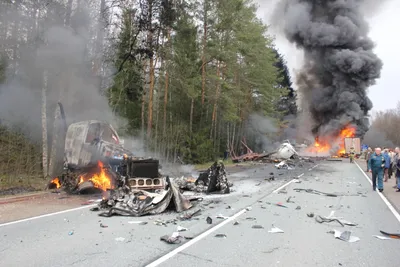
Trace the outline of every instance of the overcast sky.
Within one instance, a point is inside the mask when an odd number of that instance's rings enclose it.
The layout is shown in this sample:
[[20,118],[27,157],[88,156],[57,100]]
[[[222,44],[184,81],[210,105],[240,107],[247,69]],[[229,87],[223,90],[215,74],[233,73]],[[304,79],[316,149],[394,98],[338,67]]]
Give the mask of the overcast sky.
[[[400,24],[400,0],[387,0],[378,13],[368,19],[371,29],[370,36],[376,44],[375,52],[380,57],[384,64],[381,74],[381,78],[377,81],[376,85],[369,89],[369,95],[374,105],[373,111],[383,110],[396,107],[397,103],[400,99],[400,38],[398,33]],[[293,78],[294,79],[295,70],[300,68],[302,63],[302,52],[298,50],[291,44],[279,33],[274,33],[276,38],[276,45],[280,52],[284,55],[287,62]],[[258,11],[259,17],[263,19],[265,23],[269,23],[274,4],[277,0],[258,0],[260,7]]]

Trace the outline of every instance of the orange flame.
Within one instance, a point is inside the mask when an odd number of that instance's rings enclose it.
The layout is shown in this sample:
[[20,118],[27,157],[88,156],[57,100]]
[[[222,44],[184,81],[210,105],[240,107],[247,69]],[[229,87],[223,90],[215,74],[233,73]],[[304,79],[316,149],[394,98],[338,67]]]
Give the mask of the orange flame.
[[[346,153],[344,143],[344,139],[347,138],[355,137],[356,130],[357,129],[351,126],[348,126],[341,130],[338,137],[337,137],[335,142],[333,143],[339,143],[340,148],[339,149],[337,153],[337,155],[341,155]],[[310,151],[308,152],[321,153],[325,153],[330,151],[332,146],[331,145],[329,141],[322,140],[322,141],[317,138],[316,139],[314,145],[308,149]]]
[[54,184],[55,184],[57,189],[61,187],[61,184],[58,178],[57,177],[55,178],[49,183]]
[[103,163],[100,161],[98,161],[98,166],[100,170],[100,172],[92,175],[90,178],[88,178],[84,176],[80,176],[78,185],[79,184],[83,183],[85,181],[91,181],[95,187],[105,191],[108,189],[113,189],[112,183],[111,182],[111,178],[106,172]]

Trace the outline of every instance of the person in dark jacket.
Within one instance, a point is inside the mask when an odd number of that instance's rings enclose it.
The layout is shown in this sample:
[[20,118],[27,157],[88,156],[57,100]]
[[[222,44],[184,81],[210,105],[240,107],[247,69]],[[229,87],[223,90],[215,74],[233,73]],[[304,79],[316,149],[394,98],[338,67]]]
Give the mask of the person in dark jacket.
[[395,159],[397,160],[396,163],[396,182],[397,188],[396,192],[400,192],[400,156],[399,156]]
[[366,158],[367,167],[367,171],[365,172],[370,172],[371,170],[370,163],[370,159],[373,153],[372,148],[370,147],[368,147]]
[[392,168],[392,172],[394,173],[395,177],[395,186],[392,187],[394,188],[398,188],[399,184],[398,182],[399,180],[399,171],[397,165],[398,167],[398,162],[400,159],[399,155],[400,149],[399,147],[396,147],[394,153],[395,151],[394,157],[393,155]]
[[384,148],[383,153],[384,159],[385,157],[385,162],[388,161],[389,161],[389,165],[387,164],[385,164],[384,171],[384,182],[387,182],[389,177],[390,160],[391,160],[389,155],[389,151],[388,148]]
[[385,168],[389,168],[390,164],[390,160],[384,157],[384,156],[381,152],[381,148],[375,148],[375,153],[371,156],[370,161],[370,166],[372,171],[372,175],[373,189],[375,192],[377,185],[380,192],[384,191],[383,190],[383,180],[384,170]]

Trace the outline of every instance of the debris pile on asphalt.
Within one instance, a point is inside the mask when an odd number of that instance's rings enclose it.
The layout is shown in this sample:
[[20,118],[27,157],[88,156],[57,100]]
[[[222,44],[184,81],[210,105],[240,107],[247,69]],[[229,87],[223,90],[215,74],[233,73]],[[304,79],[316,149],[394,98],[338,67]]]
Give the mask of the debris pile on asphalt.
[[250,161],[254,162],[267,163],[276,163],[275,167],[279,169],[286,169],[291,170],[296,167],[294,166],[303,167],[305,162],[313,162],[310,158],[306,158],[300,157],[296,150],[291,143],[286,139],[280,146],[277,150],[267,153],[263,153],[261,154],[253,152],[246,144],[243,140],[241,143],[248,150],[245,154],[238,156],[235,154],[233,148],[231,148],[231,156],[232,160],[236,163]]
[[233,184],[228,181],[225,167],[222,161],[214,163],[207,171],[200,173],[199,177],[195,180],[191,177],[187,178],[183,177],[174,179],[174,182],[178,185],[180,189],[187,190],[204,193],[217,193],[226,194],[230,193],[230,188]]
[[177,212],[181,212],[187,210],[193,206],[179,191],[177,187],[174,183],[169,182],[167,188],[163,190],[159,190],[156,192],[150,192],[145,190],[133,189],[128,186],[124,186],[112,191],[109,198],[105,198],[99,203],[98,207],[92,210],[107,210],[98,215],[108,217],[115,215],[130,216],[141,216],[149,214],[158,214],[163,212],[172,204],[174,208]]

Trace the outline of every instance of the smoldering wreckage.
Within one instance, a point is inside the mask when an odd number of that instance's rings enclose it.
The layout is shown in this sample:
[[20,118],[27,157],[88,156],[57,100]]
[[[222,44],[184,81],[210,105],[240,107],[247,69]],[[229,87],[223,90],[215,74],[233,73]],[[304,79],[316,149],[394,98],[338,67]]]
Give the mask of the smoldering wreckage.
[[[226,169],[222,161],[217,161],[205,171],[200,173],[198,178],[186,177],[174,178],[161,174],[159,160],[150,158],[142,158],[136,157],[122,146],[118,134],[110,124],[104,122],[91,120],[72,124],[67,128],[65,141],[64,160],[64,167],[61,175],[51,180],[48,186],[49,189],[63,190],[71,194],[82,194],[94,192],[102,192],[103,198],[94,211],[101,211],[99,215],[108,217],[113,215],[132,216],[139,216],[159,214],[169,209],[173,209],[177,212],[183,212],[193,207],[192,200],[201,200],[204,194],[229,194],[233,185],[228,179]],[[291,169],[294,163],[290,163],[290,159],[299,158],[296,151],[289,142],[285,142],[275,153],[252,158],[258,160],[267,158],[277,163],[275,167],[279,169],[283,168]],[[190,196],[183,195],[184,191],[193,191],[197,193]],[[274,180],[273,173],[268,179]],[[236,162],[243,160],[235,158]]]

